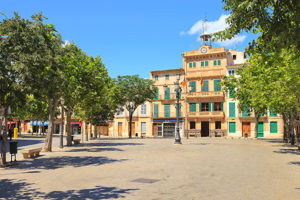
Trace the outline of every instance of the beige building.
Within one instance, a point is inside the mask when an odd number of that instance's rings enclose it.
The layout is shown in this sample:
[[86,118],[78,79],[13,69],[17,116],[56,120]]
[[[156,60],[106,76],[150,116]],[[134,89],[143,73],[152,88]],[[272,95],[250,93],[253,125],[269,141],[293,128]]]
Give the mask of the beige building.
[[[182,55],[182,68],[153,71],[150,72],[150,79],[153,80],[156,88],[156,95],[152,102],[147,102],[145,105],[147,114],[141,115],[142,110],[141,105],[135,113],[132,128],[139,137],[142,133],[148,137],[174,137],[176,125],[176,104],[175,83],[178,81],[182,89],[180,100],[179,125],[181,137],[187,136],[210,137],[218,136],[241,137],[254,137],[255,123],[255,118],[253,113],[241,112],[237,109],[238,102],[232,97],[233,91],[226,93],[219,84],[225,75],[235,75],[238,67],[245,63],[246,59],[244,52],[221,48],[213,48],[211,44],[211,35],[207,34],[200,35],[202,43],[201,47],[197,50],[185,51]],[[281,117],[269,110],[266,115],[260,117],[258,128],[258,137],[269,138],[283,138],[283,121]],[[128,125],[129,119],[127,110],[117,114],[112,125],[109,130],[109,136],[128,136]]]

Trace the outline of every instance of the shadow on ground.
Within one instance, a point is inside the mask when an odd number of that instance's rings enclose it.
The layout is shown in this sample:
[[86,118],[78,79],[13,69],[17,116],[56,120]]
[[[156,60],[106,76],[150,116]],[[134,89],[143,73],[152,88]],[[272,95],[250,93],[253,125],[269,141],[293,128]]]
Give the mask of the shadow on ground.
[[[14,139],[11,141],[17,141],[18,143],[18,149],[22,149],[26,147],[27,146],[38,144],[40,144],[44,143],[44,140],[43,139],[39,139],[25,140],[20,139],[18,140],[19,139],[15,140]],[[10,144],[9,143],[10,141],[8,140],[6,147],[6,152],[9,152],[9,148]],[[1,151],[2,145],[2,141],[0,141],[0,153]]]
[[77,149],[73,149],[66,151],[69,152],[95,152],[110,151],[124,151],[124,150],[117,148],[81,148],[79,149],[78,147]]
[[96,143],[86,143],[80,144],[80,146],[87,147],[97,147],[101,146],[99,147],[115,146],[129,146],[144,145],[143,143],[125,143],[127,142],[121,143],[107,143],[100,142]]
[[32,188],[32,184],[28,183],[23,180],[7,179],[2,179],[0,182],[0,199],[9,199],[13,200],[26,199],[38,199],[36,198],[45,199],[52,199],[56,200],[61,199],[79,200],[84,199],[110,199],[123,198],[127,194],[128,194],[132,191],[139,190],[137,189],[121,189],[114,187],[109,187],[97,186],[94,188],[78,190],[58,191],[53,191],[47,194],[42,192],[38,192],[38,188]]
[[[300,167],[300,162],[289,162],[289,164],[295,165],[299,165]],[[299,189],[300,189],[300,188],[299,187]]]
[[298,149],[294,148],[295,149],[281,149],[278,151],[274,151],[272,152],[284,154],[289,154],[300,155],[300,151],[299,153]]
[[128,160],[126,159],[122,159],[118,160],[114,159],[110,159],[106,157],[102,157],[82,156],[83,157],[77,156],[63,156],[59,157],[31,159],[23,160],[18,162],[18,165],[12,167],[14,168],[26,170],[24,169],[44,169],[49,170],[61,168],[68,166],[76,167],[80,167],[94,165],[101,165],[116,162],[122,162]]

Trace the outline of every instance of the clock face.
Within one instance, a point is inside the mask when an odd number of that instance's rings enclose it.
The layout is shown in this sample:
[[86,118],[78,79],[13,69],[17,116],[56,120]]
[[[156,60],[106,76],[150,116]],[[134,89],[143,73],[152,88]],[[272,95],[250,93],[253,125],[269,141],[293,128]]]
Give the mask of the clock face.
[[206,53],[207,52],[207,48],[203,47],[201,50],[202,53]]

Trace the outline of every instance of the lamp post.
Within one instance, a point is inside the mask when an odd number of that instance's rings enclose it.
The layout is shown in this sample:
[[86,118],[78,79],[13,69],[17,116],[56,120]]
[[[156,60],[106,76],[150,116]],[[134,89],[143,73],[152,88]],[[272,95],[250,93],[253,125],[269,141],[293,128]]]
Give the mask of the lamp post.
[[[193,88],[193,85],[189,85],[188,87],[188,91],[189,93],[192,92]],[[188,111],[187,113],[187,139],[188,137]],[[196,135],[195,133],[195,137],[198,137]]]
[[65,98],[61,98],[61,120],[60,135],[60,146],[58,147],[63,148],[63,134],[64,126],[63,128],[64,124],[64,108],[63,108],[65,100],[63,99]]

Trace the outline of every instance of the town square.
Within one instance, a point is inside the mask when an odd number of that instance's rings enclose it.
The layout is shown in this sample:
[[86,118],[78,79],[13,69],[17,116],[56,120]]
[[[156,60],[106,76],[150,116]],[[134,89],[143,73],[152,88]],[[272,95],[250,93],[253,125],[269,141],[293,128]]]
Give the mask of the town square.
[[0,14],[0,199],[232,199],[295,200],[300,198],[300,45],[299,37],[300,27],[300,2],[295,0],[278,1],[218,0],[209,1],[195,0],[184,4],[180,1],[144,2],[135,0],[123,1],[99,1],[89,0],[85,2],[57,1],[49,2],[12,0],[4,2]]

